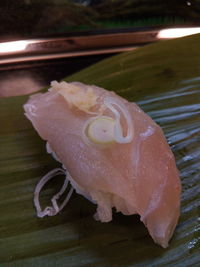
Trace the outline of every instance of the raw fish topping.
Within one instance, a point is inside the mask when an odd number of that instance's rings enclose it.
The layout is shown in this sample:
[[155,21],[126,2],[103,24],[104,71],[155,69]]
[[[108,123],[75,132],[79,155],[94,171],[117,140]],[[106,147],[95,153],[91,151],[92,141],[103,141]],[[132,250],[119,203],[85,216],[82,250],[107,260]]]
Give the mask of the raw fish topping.
[[[87,136],[93,143],[100,144],[110,144],[114,142],[121,143],[128,143],[132,141],[133,135],[133,123],[130,115],[125,106],[114,98],[112,97],[106,97],[103,104],[101,104],[99,109],[95,112],[91,112],[91,108],[97,105],[97,100],[98,96],[94,92],[94,91],[91,87],[87,87],[87,89],[84,89],[76,85],[65,82],[58,83],[57,81],[52,81],[50,91],[53,90],[58,92],[67,102],[70,108],[74,106],[79,109],[89,114],[98,114],[98,116],[93,118],[89,119],[84,128],[83,134]],[[124,116],[127,124],[127,135],[124,137],[122,128],[120,120],[121,116],[120,114],[121,112]],[[103,112],[108,109],[115,115],[115,120],[111,117],[106,116],[102,116]],[[116,110],[116,105],[120,111]]]
[[[25,114],[39,134],[47,143],[47,152],[62,164],[62,169],[57,168],[46,175],[39,181],[35,189],[34,202],[39,217],[55,215],[64,208],[74,190],[98,206],[94,218],[104,222],[111,222],[113,209],[126,215],[139,214],[141,220],[145,225],[154,241],[163,247],[167,247],[170,239],[177,224],[180,212],[180,202],[181,184],[173,155],[161,129],[157,124],[134,103],[131,103],[112,92],[93,85],[87,85],[77,82],[68,83],[64,82],[59,83],[54,80],[48,92],[33,95],[24,106]],[[54,177],[64,173],[66,177],[60,191],[51,199],[52,205],[44,209],[41,208],[39,198],[40,192],[45,184]],[[59,204],[59,200],[70,183],[71,188],[63,202]]]

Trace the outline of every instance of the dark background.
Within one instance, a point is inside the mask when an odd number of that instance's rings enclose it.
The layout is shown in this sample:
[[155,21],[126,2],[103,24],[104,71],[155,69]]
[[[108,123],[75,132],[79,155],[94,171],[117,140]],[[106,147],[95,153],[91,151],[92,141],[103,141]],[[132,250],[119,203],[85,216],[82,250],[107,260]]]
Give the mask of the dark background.
[[118,28],[140,26],[167,25],[191,25],[200,23],[200,0],[170,0],[166,1],[160,0],[89,0],[7,0],[0,3],[0,34],[1,38],[5,38],[22,37],[53,34],[62,34],[68,32],[112,28]]
[[[78,35],[85,34],[103,33],[107,30],[118,32],[122,32],[126,30],[133,29],[153,27],[169,27],[199,25],[200,19],[200,0],[170,0],[166,1],[160,0],[66,0],[7,0],[5,1],[0,1],[0,42],[37,37]],[[25,94],[37,91],[49,85],[51,80],[60,80],[67,76],[101,60],[114,54],[101,54],[81,57],[67,58],[56,60],[39,61],[4,65],[0,63],[0,97],[2,97]]]

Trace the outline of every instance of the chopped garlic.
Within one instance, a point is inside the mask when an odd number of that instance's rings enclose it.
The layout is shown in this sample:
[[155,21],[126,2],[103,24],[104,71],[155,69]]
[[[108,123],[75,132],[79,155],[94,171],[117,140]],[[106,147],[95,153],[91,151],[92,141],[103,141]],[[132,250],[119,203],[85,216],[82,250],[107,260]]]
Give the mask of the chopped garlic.
[[59,83],[55,81],[54,81],[50,84],[52,85],[52,89],[58,91],[59,94],[62,95],[69,105],[69,107],[73,107],[74,106],[83,111],[88,112],[89,112],[92,107],[96,105],[97,101],[97,97],[94,93],[92,88],[90,87],[89,86],[86,90],[78,86],[71,83],[63,82]]

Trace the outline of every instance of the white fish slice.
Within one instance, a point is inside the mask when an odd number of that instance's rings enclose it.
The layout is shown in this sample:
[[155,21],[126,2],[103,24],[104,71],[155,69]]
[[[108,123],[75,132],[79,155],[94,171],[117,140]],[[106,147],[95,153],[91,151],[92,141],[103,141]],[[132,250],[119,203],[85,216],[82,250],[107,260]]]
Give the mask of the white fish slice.
[[[112,208],[115,207],[117,211],[126,215],[139,214],[142,222],[144,223],[155,242],[166,248],[176,226],[179,216],[181,187],[178,173],[173,155],[159,126],[135,104],[131,103],[111,92],[95,86],[91,86],[76,82],[72,83],[60,82],[62,83],[53,82],[50,90],[43,94],[36,94],[30,97],[29,101],[24,106],[25,114],[31,121],[34,127],[42,138],[48,142],[48,152],[52,152],[53,156],[62,163],[68,180],[77,193],[81,194],[98,205],[95,218],[103,222],[112,221]],[[47,215],[54,215],[60,210],[54,198],[54,207],[57,211]],[[47,176],[46,181],[51,178]]]

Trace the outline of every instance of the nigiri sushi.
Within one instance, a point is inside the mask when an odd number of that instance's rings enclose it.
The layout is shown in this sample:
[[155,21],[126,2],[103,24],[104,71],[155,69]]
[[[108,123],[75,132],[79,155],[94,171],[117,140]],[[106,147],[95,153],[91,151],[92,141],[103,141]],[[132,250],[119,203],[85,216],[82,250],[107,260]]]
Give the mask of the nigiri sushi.
[[[55,159],[62,163],[62,167],[53,170],[40,180],[35,189],[34,201],[39,217],[55,215],[65,206],[74,190],[96,204],[97,208],[94,217],[102,222],[108,222],[112,220],[112,207],[125,215],[139,214],[141,220],[145,225],[154,241],[166,249],[179,219],[181,185],[174,157],[160,127],[134,103],[129,102],[111,91],[92,85],[88,85],[78,82],[63,82],[52,81],[48,92],[32,95],[24,107],[26,117],[30,120],[42,139],[47,140],[47,152],[52,154]],[[66,179],[59,193],[52,198],[52,207],[48,207],[42,211],[39,201],[39,193],[46,182],[53,177],[65,173]],[[59,206],[57,201],[66,189],[69,181],[71,189],[63,203]]]

